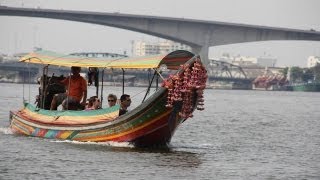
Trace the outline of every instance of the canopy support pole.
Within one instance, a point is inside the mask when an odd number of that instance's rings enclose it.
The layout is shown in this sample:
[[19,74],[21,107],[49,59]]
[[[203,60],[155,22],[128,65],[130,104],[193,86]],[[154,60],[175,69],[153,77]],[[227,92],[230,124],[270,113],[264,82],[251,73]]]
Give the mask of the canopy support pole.
[[158,71],[155,71],[156,77],[156,90],[158,90],[159,76],[157,72]]
[[122,69],[122,76],[123,74],[122,83],[122,94],[124,94],[124,89],[125,79],[124,75],[125,77],[125,72],[123,68]]
[[151,86],[155,76],[156,76],[157,72],[155,71],[153,76],[150,82],[149,81],[149,85],[146,93],[142,101],[142,103],[143,103],[148,94],[149,94]]
[[[96,95],[98,98],[99,94],[99,79],[97,80],[96,89]],[[98,73],[98,69],[97,72],[95,73]],[[99,73],[98,76],[99,78]],[[96,80],[95,81],[96,83]]]
[[148,72],[148,81],[150,85],[151,80],[150,79],[151,73],[151,69],[149,67]]
[[[104,68],[102,71],[101,84],[101,92],[100,96],[101,102],[100,100],[101,106],[102,108],[103,96],[103,90],[104,76]],[[97,95],[98,97],[98,93],[97,91]]]
[[39,108],[42,108],[43,109],[45,105],[46,97],[46,95],[45,95],[47,92],[48,81],[47,76],[48,78],[47,74],[48,76],[48,69],[49,65],[47,65],[43,67],[42,78],[42,81],[41,79],[40,77],[40,82],[41,81],[40,84],[42,83],[43,87],[42,85],[42,91],[40,99],[41,103]]

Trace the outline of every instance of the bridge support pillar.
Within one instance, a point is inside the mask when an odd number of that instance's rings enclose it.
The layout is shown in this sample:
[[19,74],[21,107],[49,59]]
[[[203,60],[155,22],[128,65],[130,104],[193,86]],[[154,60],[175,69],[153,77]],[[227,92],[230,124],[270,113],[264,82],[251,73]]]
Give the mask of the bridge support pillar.
[[208,67],[209,61],[209,46],[203,46],[201,47],[192,47],[193,52],[194,52],[200,55],[202,62],[205,66],[206,67]]
[[203,63],[205,66],[206,67],[208,67],[209,63],[209,47],[202,47],[200,52],[199,54]]

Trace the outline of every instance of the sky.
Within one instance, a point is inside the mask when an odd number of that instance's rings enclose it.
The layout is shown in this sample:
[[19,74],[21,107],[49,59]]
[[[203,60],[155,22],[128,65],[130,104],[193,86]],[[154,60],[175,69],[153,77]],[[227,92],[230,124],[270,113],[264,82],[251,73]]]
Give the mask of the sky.
[[[79,10],[111,13],[115,12],[129,14],[160,16],[236,23],[274,27],[280,27],[307,30],[313,29],[320,32],[319,10],[320,4],[320,0],[200,0],[196,1],[176,0],[163,0],[159,1],[141,0],[132,1],[128,0],[92,0],[88,1],[80,0],[56,0],[52,1],[46,0],[0,0],[0,5],[5,6],[32,8],[61,9],[68,10]],[[131,52],[131,42],[135,40],[143,40],[152,42],[161,40],[162,39],[144,34],[116,28],[92,24],[68,21],[40,18],[0,16],[0,53],[9,54],[24,52],[31,52],[34,47],[40,47],[44,49],[55,51],[62,53],[83,52],[109,52],[122,54],[126,51],[130,56]],[[209,53],[209,58],[216,58],[225,53],[236,56],[236,55],[262,57],[269,57],[278,59],[277,66],[299,66],[306,67],[307,59],[310,55],[320,56],[320,42],[308,41],[270,41],[268,42],[258,42],[227,45],[211,47]]]

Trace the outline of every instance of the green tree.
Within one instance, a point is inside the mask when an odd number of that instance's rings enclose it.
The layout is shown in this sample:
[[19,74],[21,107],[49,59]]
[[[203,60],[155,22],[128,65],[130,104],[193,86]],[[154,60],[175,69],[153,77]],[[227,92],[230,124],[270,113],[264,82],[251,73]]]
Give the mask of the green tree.
[[290,77],[292,82],[298,82],[300,81],[301,83],[303,74],[303,69],[299,67],[295,66],[291,68],[291,72],[290,76],[292,77]]
[[316,82],[320,82],[320,64],[317,64],[316,66],[312,68],[312,70],[314,74],[315,80]]
[[303,70],[302,79],[303,83],[304,82],[312,81],[314,78],[314,73],[312,69],[307,68]]

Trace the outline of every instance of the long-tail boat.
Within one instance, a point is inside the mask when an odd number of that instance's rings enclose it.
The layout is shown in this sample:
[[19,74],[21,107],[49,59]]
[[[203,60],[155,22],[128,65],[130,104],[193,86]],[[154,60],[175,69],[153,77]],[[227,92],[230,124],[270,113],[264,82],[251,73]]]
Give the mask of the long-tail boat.
[[[163,78],[162,84],[158,87],[157,91],[146,99],[139,105],[135,108],[122,116],[118,116],[120,106],[118,105],[112,107],[89,111],[63,110],[52,111],[44,108],[44,102],[37,106],[24,101],[23,107],[18,110],[10,112],[10,128],[16,134],[38,137],[65,140],[89,142],[127,142],[137,147],[167,146],[178,126],[193,115],[194,110],[203,110],[204,101],[203,94],[206,85],[207,73],[205,68],[202,64],[199,56],[187,51],[180,50],[172,52],[166,55],[158,55],[146,57],[120,58],[107,59],[80,57],[72,55],[63,55],[49,51],[39,50],[31,53],[21,58],[21,62],[41,65],[44,67],[41,84],[47,86],[42,88],[38,91],[44,92],[49,83],[42,82],[47,80],[49,76],[44,72],[47,72],[46,68],[53,66],[67,67],[76,66],[88,68],[92,67],[100,69],[150,69],[155,71],[154,75]],[[164,78],[161,74],[164,68],[168,72],[173,73]],[[46,92],[41,95],[44,101],[50,93]],[[148,87],[150,88],[152,81]]]

